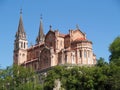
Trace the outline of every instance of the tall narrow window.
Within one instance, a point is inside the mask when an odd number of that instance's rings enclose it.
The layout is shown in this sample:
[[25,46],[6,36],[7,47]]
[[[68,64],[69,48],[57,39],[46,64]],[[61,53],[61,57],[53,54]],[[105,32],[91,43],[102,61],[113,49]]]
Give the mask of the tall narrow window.
[[81,59],[82,57],[82,50],[79,50],[79,55]]
[[62,39],[61,41],[61,47],[62,45]]
[[90,57],[90,51],[88,51],[88,57]]
[[25,41],[24,44],[24,48],[26,48],[25,45]]
[[45,65],[48,66],[48,57],[46,55],[45,60]]
[[87,53],[85,49],[84,51],[84,58],[88,57],[87,56]]
[[21,42],[21,48],[23,48],[23,42]]
[[90,56],[91,58],[90,53],[91,53],[89,49],[88,52],[88,64],[90,64],[91,59]]
[[73,51],[71,54],[72,64],[75,64],[75,53]]
[[74,55],[72,55],[72,63],[74,63]]

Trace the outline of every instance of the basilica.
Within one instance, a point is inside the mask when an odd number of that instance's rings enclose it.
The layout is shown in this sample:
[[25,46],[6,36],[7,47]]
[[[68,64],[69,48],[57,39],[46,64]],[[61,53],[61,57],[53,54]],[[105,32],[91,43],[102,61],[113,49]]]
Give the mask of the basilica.
[[94,53],[93,52],[92,46],[92,42],[86,38],[86,34],[84,33],[77,27],[74,30],[72,29],[68,31],[68,34],[63,34],[58,30],[53,30],[51,25],[46,35],[44,33],[42,19],[42,17],[40,21],[40,25],[37,37],[36,38],[36,44],[29,47],[28,46],[28,41],[26,37],[26,33],[24,29],[22,18],[22,14],[21,12],[18,27],[18,29],[15,36],[14,45],[14,52],[13,56],[14,60],[14,64],[21,65],[26,67],[30,67],[37,71],[39,71],[50,68],[57,65],[95,65],[96,63],[96,57]]

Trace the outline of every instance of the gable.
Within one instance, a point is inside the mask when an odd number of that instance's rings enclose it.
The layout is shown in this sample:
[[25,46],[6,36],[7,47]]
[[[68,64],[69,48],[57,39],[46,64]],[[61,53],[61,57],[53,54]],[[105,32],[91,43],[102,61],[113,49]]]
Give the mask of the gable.
[[55,33],[53,31],[49,31],[46,36],[45,39],[45,43],[48,47],[55,46]]
[[72,39],[73,41],[77,39],[78,38],[86,39],[85,38],[85,34],[79,30],[74,30],[76,31],[73,31],[72,35]]

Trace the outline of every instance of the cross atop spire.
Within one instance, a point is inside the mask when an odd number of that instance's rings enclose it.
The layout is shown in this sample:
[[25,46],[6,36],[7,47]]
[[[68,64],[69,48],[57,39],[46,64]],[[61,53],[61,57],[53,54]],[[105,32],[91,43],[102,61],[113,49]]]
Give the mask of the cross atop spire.
[[50,27],[50,30],[52,30],[52,25],[48,26]]
[[41,13],[40,18],[42,21],[42,15]]
[[22,7],[20,10],[20,14],[22,14]]

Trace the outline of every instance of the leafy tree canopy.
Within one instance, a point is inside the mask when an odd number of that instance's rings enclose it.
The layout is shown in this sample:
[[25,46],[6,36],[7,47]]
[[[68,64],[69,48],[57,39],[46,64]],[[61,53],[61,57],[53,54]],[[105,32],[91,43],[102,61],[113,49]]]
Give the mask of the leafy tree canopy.
[[100,66],[100,67],[108,64],[105,60],[104,58],[100,57],[97,61],[97,62],[96,66]]
[[36,78],[38,78],[34,71],[32,69],[23,67],[22,66],[18,66],[14,65],[15,66],[8,67],[0,72],[0,90],[39,90],[41,87],[39,83],[38,84],[38,79]]
[[64,88],[66,90],[119,90],[120,88],[120,67],[115,65],[116,64],[105,64],[107,65],[103,65],[99,67],[99,66],[88,67],[74,66],[76,67],[71,66],[73,67],[57,66],[53,68],[53,69],[49,71],[46,78],[45,79],[44,86],[44,90],[53,90],[54,86],[54,81],[57,79],[59,79],[61,82],[62,83],[61,88]]
[[118,37],[116,37],[114,41],[110,44],[109,50],[111,54],[110,57],[110,62],[112,62],[118,65],[120,65],[120,36]]

